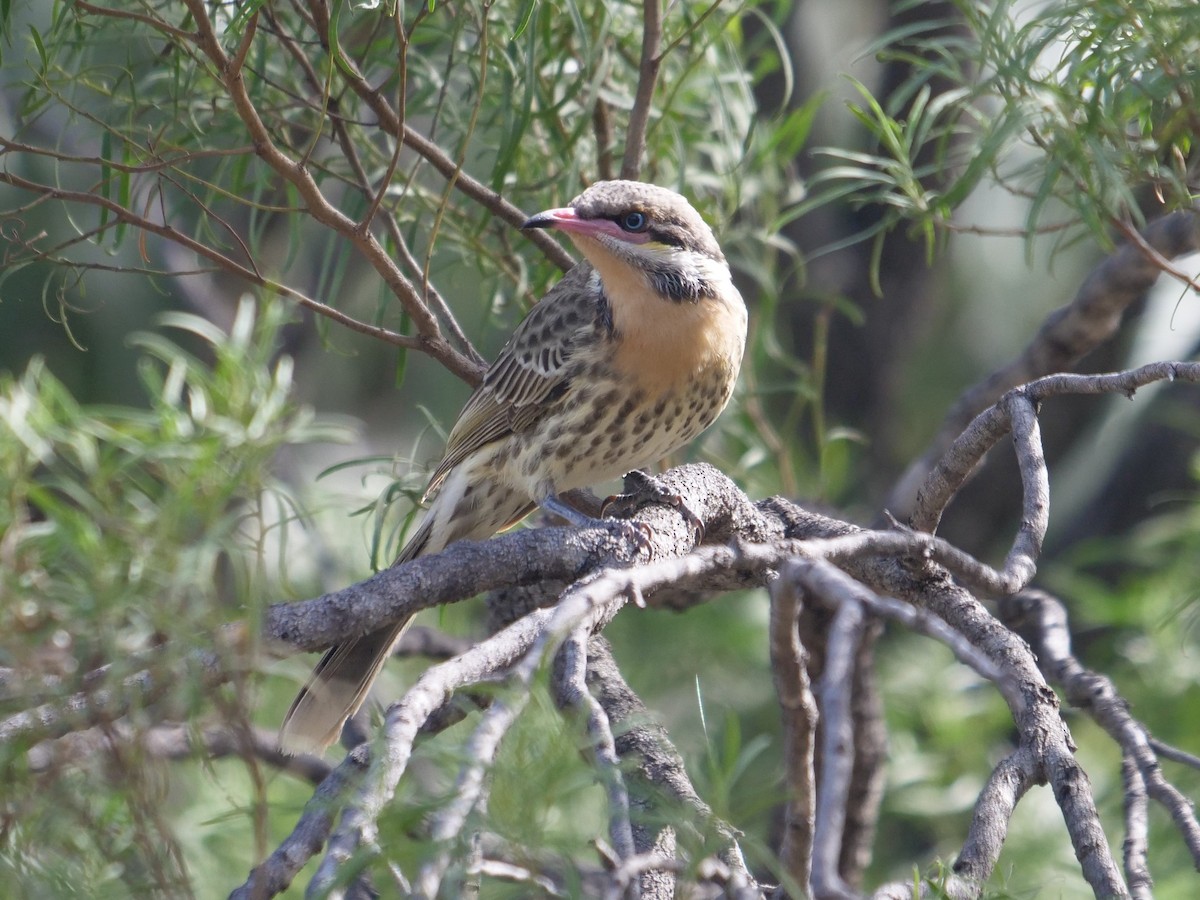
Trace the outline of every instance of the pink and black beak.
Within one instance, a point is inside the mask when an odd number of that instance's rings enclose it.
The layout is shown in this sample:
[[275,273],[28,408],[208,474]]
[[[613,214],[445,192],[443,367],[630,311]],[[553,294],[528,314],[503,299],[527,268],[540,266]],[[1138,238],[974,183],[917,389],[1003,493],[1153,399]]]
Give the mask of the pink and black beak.
[[576,226],[584,221],[577,214],[573,208],[566,207],[546,210],[527,219],[521,226],[521,230],[536,229],[548,229],[557,228],[565,231],[576,230]]
[[536,214],[525,221],[521,226],[522,230],[533,229],[555,229],[566,233],[571,236],[576,235],[596,239],[606,235],[626,243],[640,244],[649,241],[649,235],[642,233],[632,233],[625,230],[615,221],[604,217],[588,218],[581,217],[572,207],[550,209]]

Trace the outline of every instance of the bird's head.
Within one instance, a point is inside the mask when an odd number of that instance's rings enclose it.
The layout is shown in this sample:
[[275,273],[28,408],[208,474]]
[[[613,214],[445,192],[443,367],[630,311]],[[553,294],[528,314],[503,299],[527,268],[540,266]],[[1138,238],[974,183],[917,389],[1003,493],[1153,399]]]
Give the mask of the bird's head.
[[728,266],[712,231],[683,196],[665,188],[633,181],[603,181],[592,185],[565,207],[546,210],[529,218],[521,228],[553,228],[564,232],[606,281],[609,274],[636,274],[645,278],[656,292],[672,300],[698,300],[718,290],[717,280],[728,281]]

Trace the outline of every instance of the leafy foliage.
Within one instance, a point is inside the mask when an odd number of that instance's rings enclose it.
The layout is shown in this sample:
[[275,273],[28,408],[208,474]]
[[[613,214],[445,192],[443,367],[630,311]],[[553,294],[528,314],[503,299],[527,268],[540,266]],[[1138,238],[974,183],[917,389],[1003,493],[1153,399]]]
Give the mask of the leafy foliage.
[[[145,700],[185,716],[211,705],[188,672],[187,659],[206,649],[225,654],[217,637],[230,620],[254,614],[254,607],[284,588],[283,537],[296,509],[291,492],[270,471],[280,450],[297,444],[346,439],[346,429],[322,422],[292,400],[292,361],[275,350],[283,314],[278,304],[255,308],[245,303],[229,336],[198,317],[172,314],[163,323],[198,345],[195,353],[158,334],[137,335],[150,409],[80,407],[38,359],[18,378],[0,378],[0,536],[0,658],[25,689],[5,697],[6,712],[19,712],[32,693],[54,697],[92,689],[82,678],[99,664],[109,663],[104,685],[113,688],[137,672],[162,686]],[[52,754],[38,763],[23,742],[6,743],[0,765],[7,786],[0,863],[16,896],[63,896],[65,885],[90,885],[96,896],[185,891],[185,864],[161,805],[168,774],[140,754],[136,741],[108,743],[121,729],[101,719],[80,748],[79,769],[65,768]],[[247,689],[243,672],[235,677],[229,700]],[[135,730],[154,721],[135,713],[130,720]],[[87,739],[103,749],[89,753]],[[229,702],[228,712],[247,707]],[[97,781],[117,790],[97,790]]]
[[[378,201],[395,217],[396,231],[379,228],[379,237],[391,257],[409,261],[409,278],[450,285],[468,271],[499,307],[531,286],[529,268],[495,218],[455,192],[456,172],[468,173],[522,207],[535,209],[573,196],[585,183],[617,174],[639,74],[640,4],[556,5],[504,0],[480,5],[405,4],[392,16],[343,1],[329,5],[331,44],[323,47],[309,11],[299,4],[212,5],[214,38],[231,58],[248,35],[251,11],[262,15],[242,76],[267,141],[310,174],[327,200],[351,222],[364,220]],[[65,231],[25,233],[9,252],[6,275],[42,258],[85,269],[95,264],[85,244],[119,255],[136,232],[124,211],[149,210],[189,239],[272,280],[274,272],[288,273],[287,283],[313,279],[312,293],[372,321],[405,324],[393,291],[354,263],[335,224],[322,231],[305,224],[306,200],[265,163],[210,58],[185,34],[195,24],[168,2],[151,2],[136,17],[102,17],[77,4],[55,5],[49,21],[10,19],[3,38],[17,46],[33,43],[25,61],[12,52],[3,62],[9,80],[26,85],[11,140],[28,155],[55,161],[57,184],[103,197],[103,205],[79,206]],[[777,165],[792,144],[771,144],[754,118],[750,79],[739,59],[739,26],[730,11],[683,2],[664,21],[660,74],[664,89],[652,109],[646,179],[686,187],[720,221],[756,196],[781,195]],[[437,161],[404,150],[401,136],[420,130],[418,139],[437,148]],[[175,269],[153,253],[144,263],[163,276]],[[375,97],[390,102],[397,119],[383,118]],[[370,97],[347,86],[368,83]],[[550,272],[535,277],[537,291]]]
[[863,100],[850,109],[875,140],[878,147],[862,152],[831,148],[824,152],[835,162],[814,181],[812,197],[794,215],[836,200],[881,205],[889,211],[863,239],[904,227],[922,235],[931,254],[940,234],[956,229],[955,211],[981,185],[995,186],[1029,200],[1025,235],[1030,242],[1041,232],[1062,232],[1059,247],[1086,234],[1106,245],[1113,222],[1142,223],[1148,193],[1169,209],[1188,205],[1194,195],[1195,169],[1194,136],[1200,128],[1195,98],[1200,87],[1200,8],[1186,0],[1071,2],[1029,6],[1008,1],[954,0],[955,18],[922,21],[883,36],[872,48],[882,60],[912,64],[912,76],[887,98],[878,101],[863,84],[855,84]]

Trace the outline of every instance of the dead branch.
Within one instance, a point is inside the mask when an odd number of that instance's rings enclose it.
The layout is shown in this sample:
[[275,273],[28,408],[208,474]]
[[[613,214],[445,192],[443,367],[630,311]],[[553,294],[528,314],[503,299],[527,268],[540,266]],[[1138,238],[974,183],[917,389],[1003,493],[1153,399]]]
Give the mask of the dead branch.
[[324,780],[307,803],[291,833],[269,857],[252,871],[247,881],[230,893],[230,900],[259,900],[276,896],[287,889],[297,873],[324,845],[332,829],[339,806],[345,796],[361,778],[366,766],[367,749],[364,745],[347,755],[340,765]]
[[[1087,713],[1121,748],[1125,765],[1132,763],[1137,769],[1132,813],[1135,827],[1132,833],[1135,847],[1144,841],[1144,815],[1137,814],[1138,792],[1156,801],[1169,812],[1186,844],[1196,867],[1200,870],[1200,826],[1192,802],[1164,778],[1147,729],[1131,715],[1129,707],[1109,678],[1084,667],[1072,653],[1066,606],[1045,591],[1028,590],[1000,602],[1000,613],[1004,620],[1030,642],[1045,673],[1052,682],[1061,686],[1069,704]],[[1127,874],[1132,882],[1144,882],[1144,861],[1127,858]]]
[[1200,250],[1200,217],[1195,209],[1175,212],[1150,223],[1142,232],[1140,243],[1124,245],[1090,272],[1072,301],[1049,315],[1035,336],[1016,359],[991,374],[963,393],[950,409],[925,452],[913,462],[895,484],[884,506],[899,518],[908,518],[917,508],[919,488],[932,476],[933,469],[972,420],[1007,391],[1050,373],[1069,371],[1088,353],[1115,335],[1125,310],[1147,292],[1164,272],[1159,259],[1169,260]]
[[375,833],[378,816],[392,796],[406,768],[419,731],[424,724],[456,689],[496,678],[517,660],[532,645],[551,617],[548,611],[540,610],[527,616],[458,657],[429,669],[407,693],[401,702],[388,710],[381,737],[387,751],[372,760],[353,799],[349,802],[313,881],[314,887],[332,885],[339,878],[339,866],[359,851],[376,847]]
[[976,469],[986,453],[1006,434],[1013,432],[1024,488],[1022,526],[1006,564],[1007,572],[1010,562],[1019,569],[1031,564],[1038,552],[1048,519],[1048,478],[1036,428],[1036,412],[1042,401],[1051,397],[1070,395],[1121,394],[1131,398],[1139,388],[1158,381],[1183,381],[1194,383],[1200,380],[1200,363],[1158,362],[1123,372],[1093,375],[1057,374],[1046,376],[1007,393],[999,402],[980,413],[950,445],[918,489],[912,519],[913,527],[927,532],[935,530],[945,507]]
[[[627,781],[631,799],[631,809],[638,814],[633,823],[635,847],[639,856],[640,889],[644,900],[659,897],[675,897],[674,856],[674,835],[669,827],[657,829],[651,824],[662,818],[664,812],[685,811],[679,827],[714,831],[723,845],[716,857],[731,874],[731,878],[747,890],[757,890],[738,844],[738,835],[729,825],[719,820],[699,795],[687,775],[683,759],[672,744],[665,729],[653,719],[644,704],[623,678],[604,637],[593,637],[589,644],[587,683],[613,724],[617,756],[633,770]],[[662,863],[659,867],[646,865],[650,857]],[[669,799],[676,806],[664,809],[664,798]]]
[[556,700],[562,708],[573,711],[585,721],[590,745],[590,755],[604,785],[609,805],[609,838],[617,860],[624,860],[633,856],[635,852],[630,814],[630,803],[616,750],[615,738],[607,713],[588,689],[586,683],[588,634],[582,629],[577,629],[564,644],[558,656],[558,671],[553,683]]
[[802,600],[795,578],[782,577],[770,582],[771,612],[769,635],[773,677],[783,722],[785,782],[786,788],[784,831],[780,852],[781,862],[797,889],[809,894],[814,834],[816,786],[814,767],[818,709],[812,693],[808,671],[808,654],[799,637],[798,622]]

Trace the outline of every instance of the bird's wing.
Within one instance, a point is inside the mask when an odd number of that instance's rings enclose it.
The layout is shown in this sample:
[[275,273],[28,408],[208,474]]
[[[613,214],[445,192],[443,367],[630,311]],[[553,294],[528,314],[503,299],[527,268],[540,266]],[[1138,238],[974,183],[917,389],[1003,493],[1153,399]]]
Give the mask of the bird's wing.
[[578,264],[535,305],[510,338],[459,415],[449,435],[445,455],[433,473],[426,494],[434,492],[453,468],[485,445],[531,427],[553,406],[561,401],[567,386],[568,364],[576,350],[587,343],[586,337],[594,333],[602,316],[603,297],[595,285],[590,265]]

